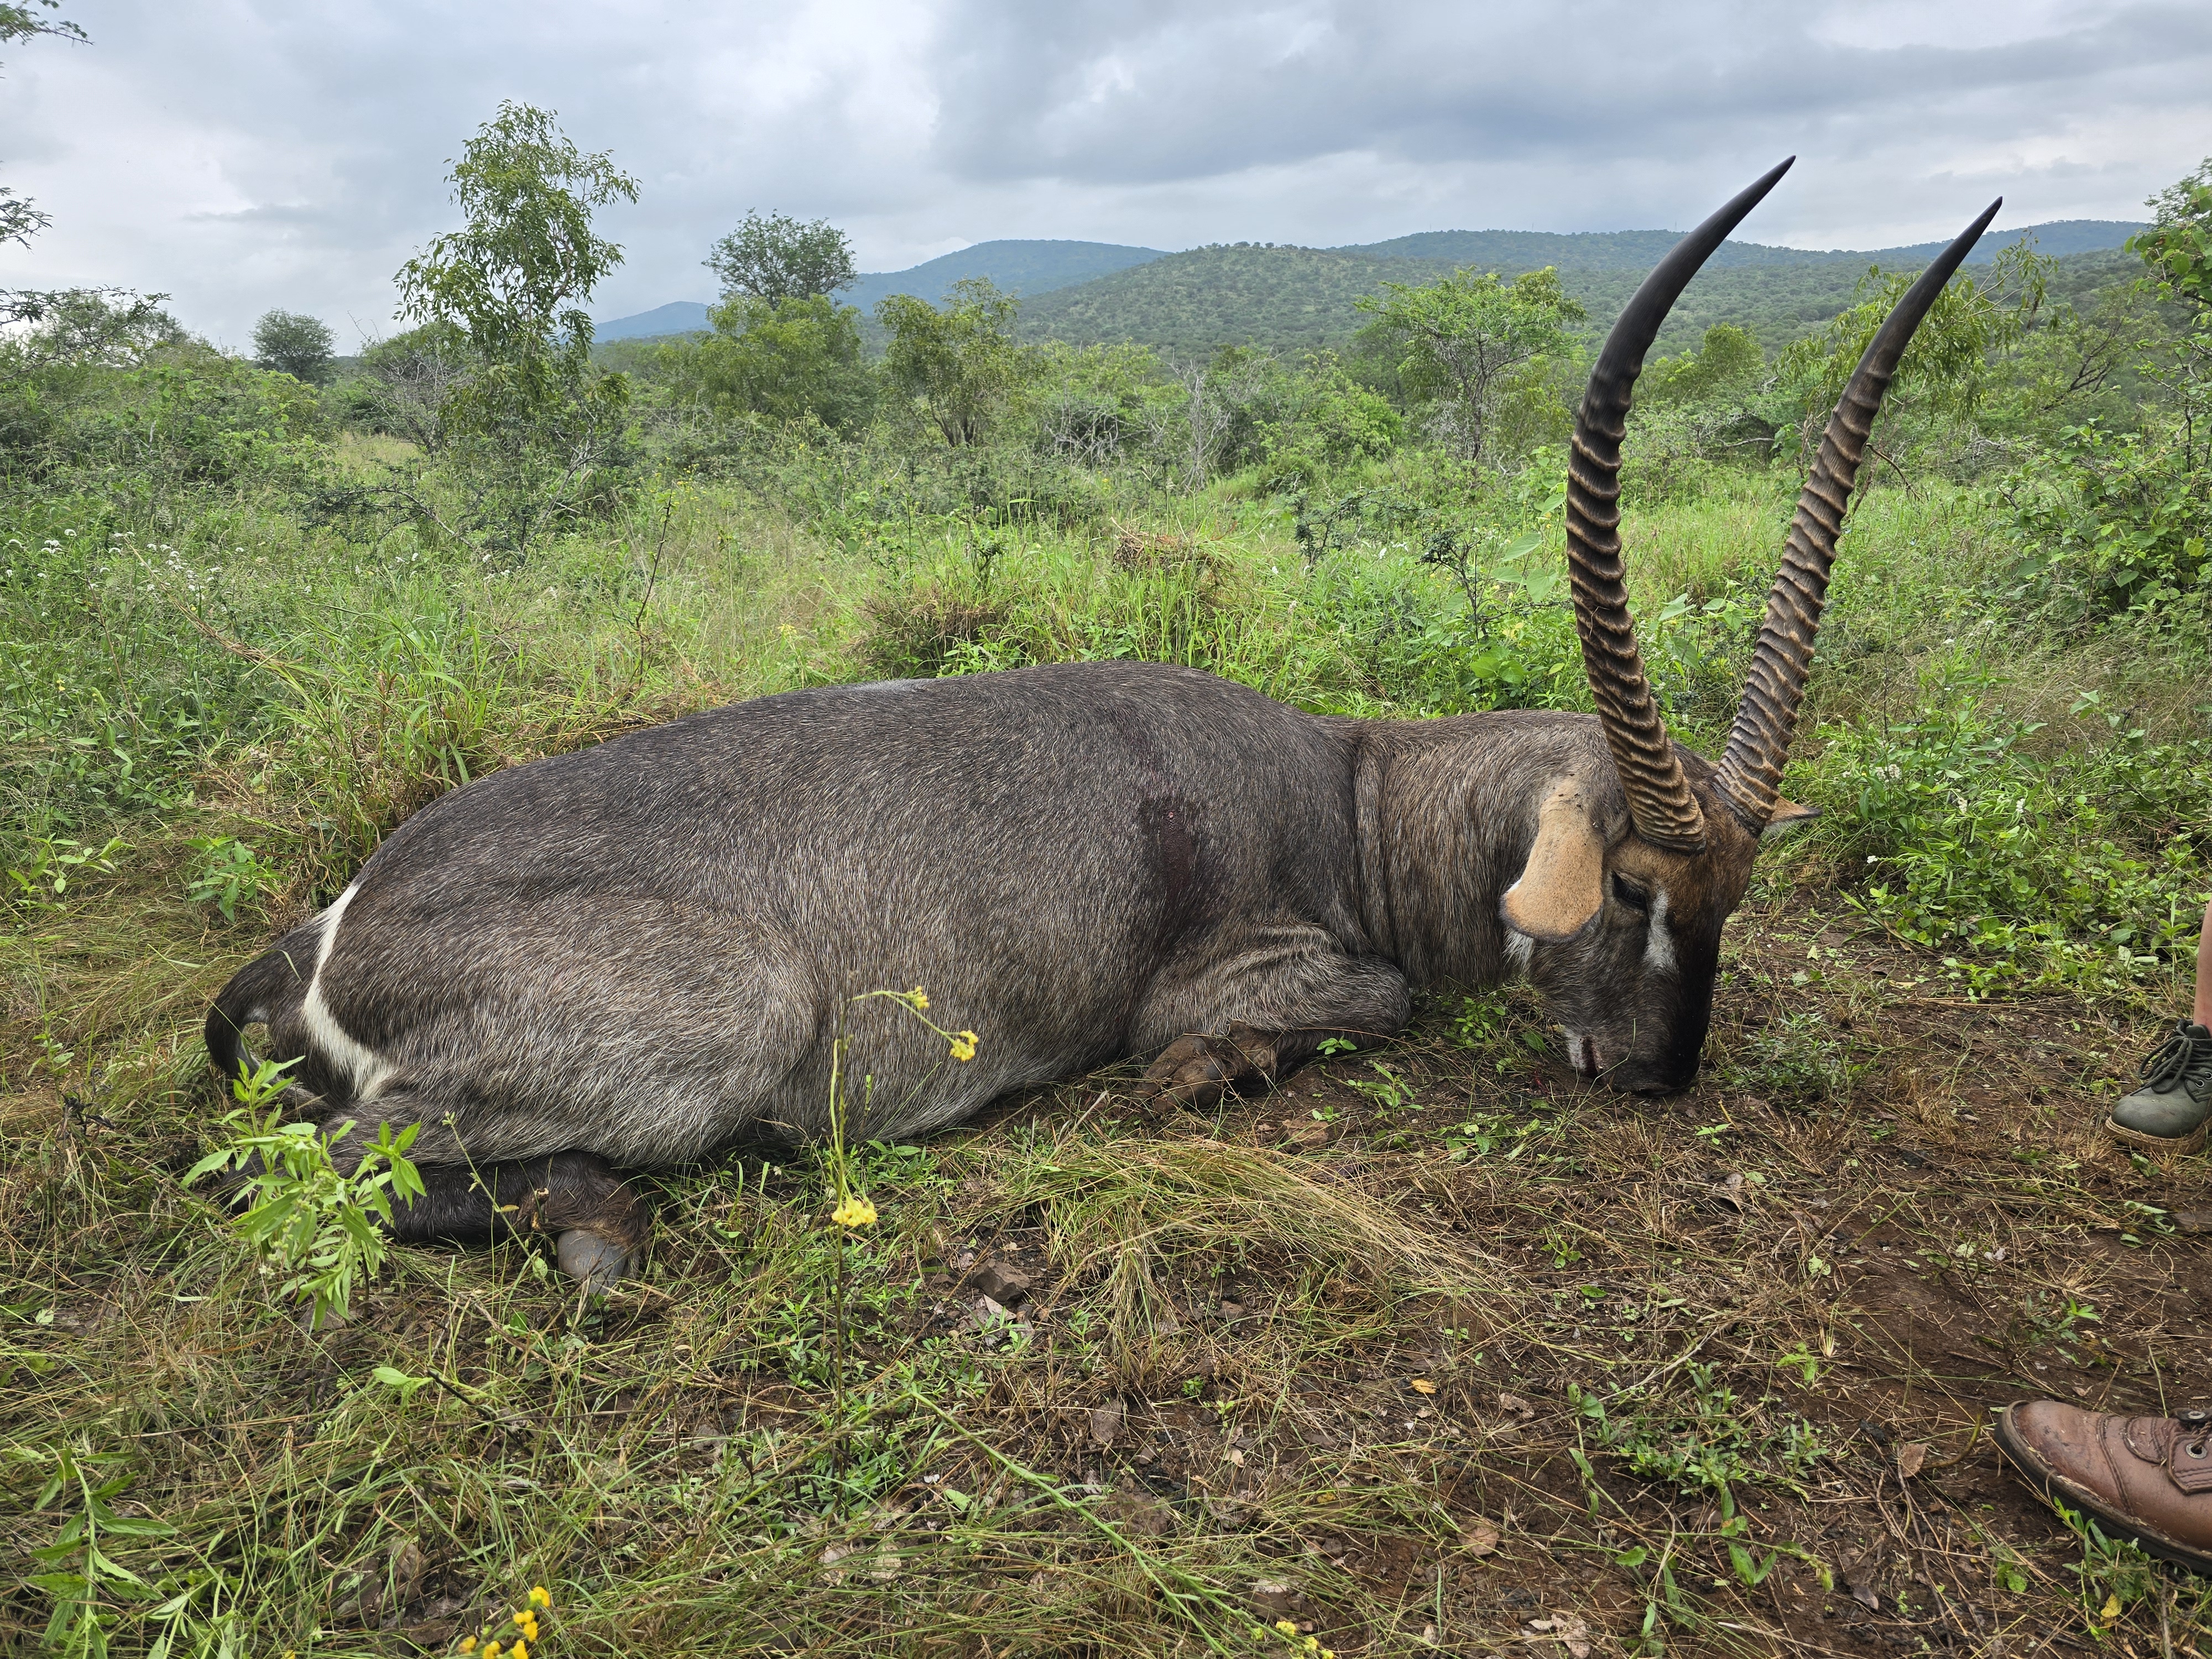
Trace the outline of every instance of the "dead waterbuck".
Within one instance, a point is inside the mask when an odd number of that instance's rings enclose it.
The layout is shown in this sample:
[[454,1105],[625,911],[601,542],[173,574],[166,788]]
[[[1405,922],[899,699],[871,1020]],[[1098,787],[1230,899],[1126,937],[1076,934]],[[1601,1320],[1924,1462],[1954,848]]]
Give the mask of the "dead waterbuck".
[[244,1027],[264,1023],[272,1057],[295,1060],[294,1102],[331,1126],[422,1125],[415,1152],[430,1190],[397,1221],[402,1237],[485,1242],[514,1227],[557,1232],[562,1267],[588,1282],[616,1277],[645,1235],[645,1217],[614,1170],[684,1164],[744,1138],[825,1138],[830,1051],[849,995],[878,987],[927,986],[939,1017],[984,1037],[972,1062],[881,1001],[852,1005],[850,1035],[873,1082],[866,1134],[909,1138],[959,1121],[1004,1092],[1132,1055],[1157,1054],[1140,1089],[1192,1103],[1286,1074],[1333,1034],[1389,1034],[1408,1018],[1410,987],[1529,975],[1550,1000],[1577,1069],[1625,1090],[1673,1091],[1692,1079],[1707,1027],[1722,927],[1746,890],[1760,834],[1808,815],[1777,793],[1849,492],[1881,398],[1917,322],[1995,212],[1985,213],[1920,279],[1869,346],[1835,413],[1792,525],[1736,725],[1717,767],[1671,743],[1655,706],[1630,623],[1617,534],[1618,457],[1632,385],[1663,317],[1702,262],[1783,173],[1785,161],[1692,234],[1646,280],[1614,328],[1592,376],[1574,435],[1568,510],[1572,593],[1597,715],[1516,711],[1406,722],[1314,717],[1200,672],[1121,661],[798,691],[708,712],[477,781],[415,815],[389,838],[333,903],[239,974],[216,1000],[205,1035],[216,1068],[236,1073]]

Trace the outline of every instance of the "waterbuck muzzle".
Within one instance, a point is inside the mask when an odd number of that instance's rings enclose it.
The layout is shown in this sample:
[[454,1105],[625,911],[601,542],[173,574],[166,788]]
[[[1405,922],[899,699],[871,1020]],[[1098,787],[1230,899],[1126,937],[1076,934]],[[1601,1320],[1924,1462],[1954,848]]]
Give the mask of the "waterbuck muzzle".
[[1802,489],[1762,623],[1739,714],[1717,768],[1668,738],[1638,647],[1626,592],[1619,513],[1620,451],[1635,381],[1666,315],[1700,266],[1792,165],[1785,159],[1689,234],[1644,280],[1612,330],[1592,374],[1574,428],[1566,502],[1568,554],[1576,620],[1588,679],[1610,761],[1610,775],[1562,778],[1544,799],[1528,865],[1500,907],[1508,927],[1534,942],[1528,969],[1565,1027],[1570,1057],[1583,1073],[1626,1089],[1664,1091],[1685,1087],[1694,1077],[1707,1028],[1722,927],[1746,890],[1759,838],[1813,815],[1778,793],[1851,489],[1883,398],[1918,324],[2002,204],[1995,202],[1923,273],[1875,334],[1844,389]]

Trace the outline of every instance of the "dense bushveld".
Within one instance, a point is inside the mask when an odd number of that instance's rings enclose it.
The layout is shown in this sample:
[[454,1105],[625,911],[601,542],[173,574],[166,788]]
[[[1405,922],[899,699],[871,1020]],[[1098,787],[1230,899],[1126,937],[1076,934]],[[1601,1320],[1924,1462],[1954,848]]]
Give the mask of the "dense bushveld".
[[[2030,1389],[2148,1409],[2212,1395],[2205,1161],[2123,1155],[2097,1126],[2185,987],[2212,848],[2203,297],[2170,263],[2063,303],[2019,260],[1938,317],[1887,417],[1848,538],[1788,791],[1824,817],[1771,851],[1730,942],[1704,1082],[1662,1103],[1581,1089],[1518,990],[1435,996],[1404,1041],[1326,1061],[1213,1115],[1140,1116],[1117,1070],[1005,1103],[973,1132],[854,1152],[876,1224],[833,1228],[816,1151],[757,1148],[652,1183],[662,1224],[644,1277],[581,1301],[538,1249],[393,1252],[319,1328],[280,1284],[286,1266],[182,1176],[240,1130],[198,1040],[208,994],[280,928],[325,902],[407,814],[485,772],[731,699],[834,681],[1127,657],[1194,665],[1306,708],[1386,718],[1585,702],[1563,577],[1559,441],[1580,365],[1541,285],[1460,290],[1462,325],[1533,328],[1531,350],[1473,405],[1378,301],[1374,373],[1247,350],[1177,364],[1139,348],[1023,347],[997,295],[888,318],[890,356],[867,361],[853,315],[818,295],[732,297],[711,339],[629,351],[613,378],[553,340],[534,391],[436,315],[321,389],[197,344],[148,303],[64,295],[0,346],[0,874],[6,883],[0,1097],[0,1627],[15,1647],[175,1655],[451,1652],[485,1638],[543,1653],[1692,1651],[2203,1651],[2208,1592],[2027,1503],[1992,1463],[1986,1408]],[[1723,734],[1821,402],[1871,323],[1857,311],[1778,356],[1725,325],[1650,370],[1630,447],[1628,556],[1644,644],[1675,731],[1708,749]]]

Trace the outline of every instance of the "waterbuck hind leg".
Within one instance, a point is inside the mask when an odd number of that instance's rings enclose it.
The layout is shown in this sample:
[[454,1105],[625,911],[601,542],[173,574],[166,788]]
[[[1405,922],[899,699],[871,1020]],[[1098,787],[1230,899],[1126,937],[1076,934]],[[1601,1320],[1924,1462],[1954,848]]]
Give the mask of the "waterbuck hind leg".
[[536,1234],[555,1236],[559,1266],[589,1290],[603,1290],[625,1275],[640,1261],[651,1229],[649,1212],[605,1161],[589,1153],[568,1152],[541,1158],[476,1165],[422,1166],[425,1194],[410,1205],[394,1207],[392,1233],[400,1241],[485,1246],[503,1238]]

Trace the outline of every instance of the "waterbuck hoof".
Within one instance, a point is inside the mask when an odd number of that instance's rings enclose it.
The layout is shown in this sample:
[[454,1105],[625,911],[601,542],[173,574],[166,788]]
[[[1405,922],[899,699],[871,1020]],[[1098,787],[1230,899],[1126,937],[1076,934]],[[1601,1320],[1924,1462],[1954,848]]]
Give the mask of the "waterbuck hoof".
[[1188,1035],[1172,1042],[1146,1070],[1137,1091],[1139,1098],[1147,1102],[1168,1101],[1188,1109],[1202,1109],[1213,1106],[1240,1081],[1267,1079],[1267,1072],[1237,1038],[1240,1036],[1257,1036],[1247,1028],[1237,1028],[1229,1037]]
[[604,1292],[625,1276],[630,1265],[630,1253],[623,1246],[584,1229],[572,1229],[559,1235],[556,1249],[558,1266],[588,1292]]

